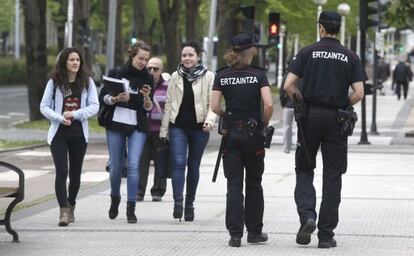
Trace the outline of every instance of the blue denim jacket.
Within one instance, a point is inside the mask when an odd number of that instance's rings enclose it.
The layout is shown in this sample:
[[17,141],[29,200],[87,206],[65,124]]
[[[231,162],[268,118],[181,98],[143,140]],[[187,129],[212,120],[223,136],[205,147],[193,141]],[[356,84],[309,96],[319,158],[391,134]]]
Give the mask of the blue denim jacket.
[[[60,123],[62,123],[64,119],[62,112],[63,99],[63,95],[61,90],[57,88],[55,95],[55,101],[53,101],[53,81],[54,80],[50,79],[47,84],[40,104],[40,111],[42,115],[49,119],[51,123],[49,128],[47,141],[49,145],[50,145],[59,127]],[[88,142],[89,129],[88,126],[88,119],[97,113],[99,108],[99,104],[96,87],[92,79],[89,77],[89,85],[88,90],[84,89],[81,96],[81,108],[75,111],[74,112],[74,119],[81,121],[83,130],[84,137],[86,142]]]

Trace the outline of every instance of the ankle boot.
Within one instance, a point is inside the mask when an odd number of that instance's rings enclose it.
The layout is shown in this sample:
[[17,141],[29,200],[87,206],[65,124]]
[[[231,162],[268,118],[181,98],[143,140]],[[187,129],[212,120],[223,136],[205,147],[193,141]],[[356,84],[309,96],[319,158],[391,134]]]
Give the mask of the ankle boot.
[[121,197],[117,197],[111,196],[111,203],[109,211],[109,218],[111,219],[115,219],[117,217],[118,213],[118,208],[120,203]]
[[178,201],[174,203],[174,207],[173,216],[175,219],[179,219],[180,222],[183,214],[183,205],[182,201]]
[[191,203],[186,202],[184,210],[184,217],[185,221],[193,221],[194,219],[194,209],[192,201]]
[[68,201],[67,204],[69,208],[70,212],[69,210],[69,222],[72,223],[75,221],[74,213],[75,209],[75,204],[73,205],[71,205]]
[[135,202],[127,202],[127,212],[126,210],[127,219],[128,223],[137,223],[137,219],[135,213]]
[[70,210],[69,207],[61,207],[60,210],[60,214],[59,221],[58,225],[61,226],[67,226],[69,223],[69,214]]

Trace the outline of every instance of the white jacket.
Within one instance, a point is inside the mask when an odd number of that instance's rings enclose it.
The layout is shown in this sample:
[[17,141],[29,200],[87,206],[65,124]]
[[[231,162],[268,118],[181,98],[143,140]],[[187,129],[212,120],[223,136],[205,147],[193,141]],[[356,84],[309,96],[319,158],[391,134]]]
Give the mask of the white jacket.
[[[53,81],[54,80],[50,79],[47,84],[40,104],[40,111],[46,118],[50,120],[50,124],[47,141],[49,145],[50,145],[59,127],[59,125],[63,122],[64,118],[62,114],[63,99],[63,95],[61,90],[57,88],[55,94],[55,101],[53,101],[53,94],[54,88]],[[75,120],[81,121],[83,130],[84,137],[86,142],[88,142],[89,129],[88,126],[88,119],[97,113],[99,108],[99,104],[96,87],[92,79],[89,77],[89,83],[88,90],[83,89],[81,96],[81,104],[80,109],[73,112]]]
[[[194,103],[197,123],[207,123],[213,126],[216,120],[217,115],[212,112],[210,104],[213,82],[214,84],[214,74],[208,70],[204,75],[193,82],[192,87],[194,95]],[[182,102],[184,90],[184,84],[183,79],[176,70],[171,76],[167,92],[167,97],[165,107],[165,113],[162,120],[162,125],[160,131],[160,137],[164,138],[168,136],[169,123],[175,123],[176,118],[178,115],[180,107]]]

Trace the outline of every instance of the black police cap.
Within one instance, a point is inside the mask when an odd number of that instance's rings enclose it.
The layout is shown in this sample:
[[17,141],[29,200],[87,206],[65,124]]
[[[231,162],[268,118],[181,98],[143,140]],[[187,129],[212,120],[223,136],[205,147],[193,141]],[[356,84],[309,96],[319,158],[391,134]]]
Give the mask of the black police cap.
[[233,37],[231,41],[233,46],[233,50],[236,51],[240,51],[245,50],[252,47],[256,46],[256,44],[258,41],[257,37],[251,34],[250,34],[242,33],[244,34],[240,34]]
[[327,26],[336,27],[341,26],[341,17],[339,14],[339,13],[332,11],[322,11],[317,22],[325,26]]

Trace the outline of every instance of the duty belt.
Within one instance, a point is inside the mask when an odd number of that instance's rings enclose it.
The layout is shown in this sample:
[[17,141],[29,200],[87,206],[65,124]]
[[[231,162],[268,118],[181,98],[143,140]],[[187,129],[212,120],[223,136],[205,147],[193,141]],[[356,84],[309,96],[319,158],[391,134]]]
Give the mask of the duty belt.
[[308,108],[308,113],[311,114],[316,114],[321,115],[332,116],[336,117],[337,113],[337,108],[331,107],[322,107],[313,105],[309,105]]
[[251,119],[249,120],[232,120],[230,123],[230,130],[234,130],[240,132],[246,132],[251,136],[258,134],[263,135],[263,132],[264,126],[262,122],[254,120],[255,119]]

